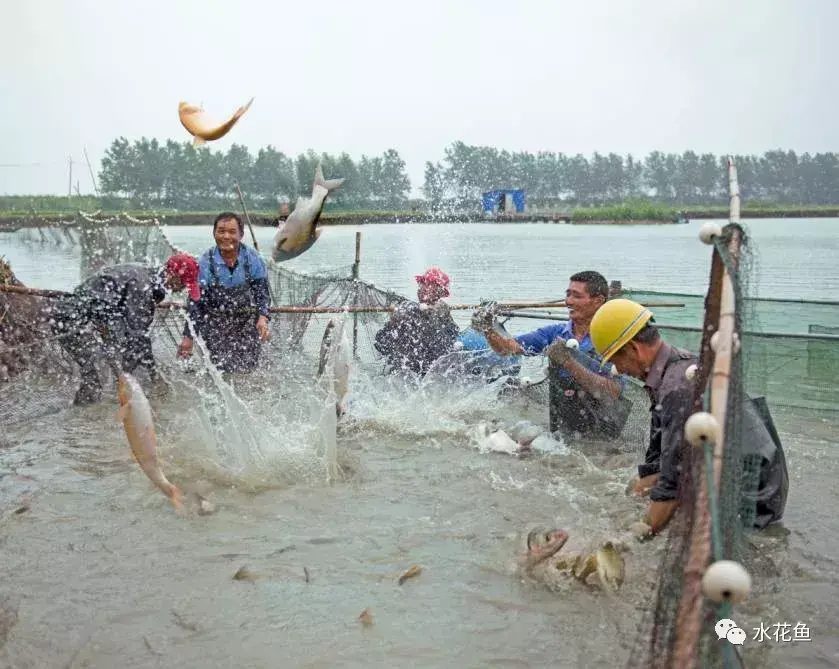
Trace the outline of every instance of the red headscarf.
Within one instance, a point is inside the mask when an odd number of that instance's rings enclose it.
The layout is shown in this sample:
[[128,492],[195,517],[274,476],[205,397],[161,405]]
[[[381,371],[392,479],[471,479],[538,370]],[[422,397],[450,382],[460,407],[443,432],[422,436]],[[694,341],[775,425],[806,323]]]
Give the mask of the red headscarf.
[[444,271],[436,267],[431,267],[424,273],[415,277],[418,284],[423,285],[434,285],[440,287],[444,298],[450,295],[448,288],[450,282],[450,278]]
[[194,302],[200,299],[200,289],[198,283],[199,268],[197,262],[193,256],[185,253],[180,253],[170,257],[166,263],[166,271],[170,274],[179,277],[189,292],[190,297]]

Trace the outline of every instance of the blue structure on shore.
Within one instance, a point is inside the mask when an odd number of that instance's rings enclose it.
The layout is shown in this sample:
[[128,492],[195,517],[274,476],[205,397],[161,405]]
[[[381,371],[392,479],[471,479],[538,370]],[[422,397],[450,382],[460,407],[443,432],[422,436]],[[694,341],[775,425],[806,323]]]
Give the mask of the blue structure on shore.
[[524,213],[525,209],[525,191],[520,189],[500,189],[486,192],[482,194],[482,202],[484,212],[489,213]]

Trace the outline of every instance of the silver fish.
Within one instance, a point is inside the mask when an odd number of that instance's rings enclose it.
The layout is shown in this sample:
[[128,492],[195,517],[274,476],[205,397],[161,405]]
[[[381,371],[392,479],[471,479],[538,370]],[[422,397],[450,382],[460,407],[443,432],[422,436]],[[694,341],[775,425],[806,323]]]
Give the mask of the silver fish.
[[344,403],[348,390],[350,362],[349,357],[349,345],[344,330],[344,320],[330,319],[327,325],[322,339],[317,376],[320,378],[327,374],[331,375],[336,402],[336,413],[339,419],[344,411]]
[[272,259],[276,262],[281,262],[289,260],[300,255],[312,247],[320,236],[321,230],[316,227],[320,217],[324,203],[329,193],[343,184],[345,179],[324,180],[321,165],[317,165],[311,198],[299,198],[294,209],[276,233],[272,244]]

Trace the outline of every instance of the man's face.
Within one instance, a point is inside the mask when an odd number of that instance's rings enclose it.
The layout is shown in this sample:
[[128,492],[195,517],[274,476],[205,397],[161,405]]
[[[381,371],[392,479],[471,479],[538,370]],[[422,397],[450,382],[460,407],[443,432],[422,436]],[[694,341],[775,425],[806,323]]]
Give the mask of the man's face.
[[170,290],[174,292],[180,292],[184,287],[183,281],[179,275],[167,273],[164,283],[165,287]]
[[615,366],[619,372],[643,381],[646,377],[648,371],[645,367],[640,358],[638,346],[636,342],[630,341],[613,355],[610,360]]
[[237,250],[242,236],[236,219],[222,219],[217,225],[214,234],[215,241],[221,252],[229,252]]
[[569,312],[569,316],[572,320],[585,321],[590,321],[598,309],[606,301],[602,296],[592,297],[589,293],[587,285],[583,282],[571,281],[566,292],[566,304]]

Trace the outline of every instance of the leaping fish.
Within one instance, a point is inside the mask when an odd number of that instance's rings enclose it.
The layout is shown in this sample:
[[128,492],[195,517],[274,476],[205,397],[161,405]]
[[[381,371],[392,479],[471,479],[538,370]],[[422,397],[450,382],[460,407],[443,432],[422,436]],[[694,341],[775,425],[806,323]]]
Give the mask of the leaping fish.
[[344,411],[344,403],[348,390],[350,361],[348,348],[349,344],[344,332],[344,324],[343,320],[330,319],[326,327],[322,341],[319,358],[318,377],[323,377],[326,373],[331,373],[336,401],[336,415],[340,419]]
[[176,486],[169,482],[160,467],[157,455],[157,442],[150,405],[140,385],[132,375],[124,372],[119,375],[118,388],[118,397],[120,405],[117,417],[123,421],[127,437],[134,457],[148,477],[169,499],[176,509],[182,508],[182,493]]
[[299,198],[294,209],[277,232],[274,238],[272,252],[272,257],[275,262],[286,261],[300,255],[313,246],[322,231],[316,227],[320,217],[324,203],[329,193],[344,184],[345,178],[329,180],[324,179],[321,165],[317,164],[311,198]]
[[193,145],[197,147],[208,141],[216,140],[226,135],[235,124],[250,107],[254,98],[252,98],[243,106],[238,108],[228,120],[223,123],[219,123],[204,111],[203,107],[181,101],[178,108],[180,121],[185,128],[193,137]]

